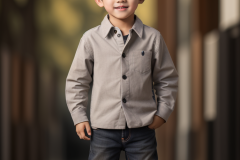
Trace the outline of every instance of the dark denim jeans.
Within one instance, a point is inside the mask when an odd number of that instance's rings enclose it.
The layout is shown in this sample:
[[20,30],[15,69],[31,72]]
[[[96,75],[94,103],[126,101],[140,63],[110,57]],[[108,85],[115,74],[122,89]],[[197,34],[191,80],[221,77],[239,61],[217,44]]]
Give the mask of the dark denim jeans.
[[126,127],[126,129],[101,129],[103,128],[93,129],[91,128],[92,131],[90,143],[90,150],[88,160],[119,160],[120,156],[121,150],[125,151],[126,160],[158,160],[157,147],[157,143],[155,135],[155,129],[151,129],[147,127],[149,126],[143,126],[145,127],[135,128],[130,128]]

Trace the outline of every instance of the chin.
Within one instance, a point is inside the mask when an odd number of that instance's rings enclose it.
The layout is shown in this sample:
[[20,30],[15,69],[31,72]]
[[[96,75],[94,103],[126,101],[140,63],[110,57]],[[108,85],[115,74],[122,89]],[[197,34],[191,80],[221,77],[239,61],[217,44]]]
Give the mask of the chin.
[[116,15],[117,14],[112,14],[113,16],[119,19],[125,19],[131,15],[126,14]]

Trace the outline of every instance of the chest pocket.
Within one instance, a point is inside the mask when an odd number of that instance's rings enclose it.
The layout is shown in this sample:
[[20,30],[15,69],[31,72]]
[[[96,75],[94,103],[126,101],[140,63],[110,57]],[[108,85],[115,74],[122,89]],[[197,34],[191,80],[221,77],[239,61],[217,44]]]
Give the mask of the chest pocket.
[[132,69],[135,71],[142,73],[147,73],[151,71],[151,65],[152,51],[140,50],[135,50],[131,52],[131,57]]

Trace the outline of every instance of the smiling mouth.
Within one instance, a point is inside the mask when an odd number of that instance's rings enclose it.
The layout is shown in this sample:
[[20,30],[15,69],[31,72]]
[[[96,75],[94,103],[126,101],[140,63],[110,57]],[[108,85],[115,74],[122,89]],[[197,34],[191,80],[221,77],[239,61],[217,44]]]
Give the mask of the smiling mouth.
[[129,7],[113,7],[116,9],[120,9],[127,8]]

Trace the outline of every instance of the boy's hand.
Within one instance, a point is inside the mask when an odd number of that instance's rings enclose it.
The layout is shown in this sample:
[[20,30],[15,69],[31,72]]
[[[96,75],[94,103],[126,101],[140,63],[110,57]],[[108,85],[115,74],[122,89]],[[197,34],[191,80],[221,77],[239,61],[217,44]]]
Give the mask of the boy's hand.
[[161,125],[165,123],[165,120],[162,118],[156,115],[155,114],[153,122],[149,125],[147,126],[151,129],[156,129],[160,127]]
[[85,134],[84,130],[86,127],[86,130],[89,136],[90,134],[91,136],[91,129],[88,121],[83,122],[79,123],[76,125],[76,131],[78,135],[80,138],[81,139],[86,140],[90,140],[90,138],[88,138]]

